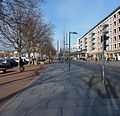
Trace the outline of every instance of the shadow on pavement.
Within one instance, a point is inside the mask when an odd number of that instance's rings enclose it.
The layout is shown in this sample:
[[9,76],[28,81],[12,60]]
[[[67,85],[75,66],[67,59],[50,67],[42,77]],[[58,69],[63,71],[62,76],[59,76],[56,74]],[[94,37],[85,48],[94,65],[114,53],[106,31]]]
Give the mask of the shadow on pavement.
[[41,69],[43,67],[32,69],[30,69],[26,70],[26,68],[24,72],[19,72],[19,71],[15,69],[14,71],[14,69],[6,72],[7,73],[0,73],[3,75],[0,75],[0,77],[8,76],[16,74],[22,73],[30,71],[34,71],[37,70],[37,71]]
[[119,94],[118,93],[119,91],[115,88],[117,87],[113,87],[113,85],[112,81],[110,81],[107,77],[105,83],[103,83],[101,77],[97,77],[93,76],[91,77],[81,77],[81,80],[85,82],[88,86],[94,90],[98,95],[99,96],[102,98],[120,98]]

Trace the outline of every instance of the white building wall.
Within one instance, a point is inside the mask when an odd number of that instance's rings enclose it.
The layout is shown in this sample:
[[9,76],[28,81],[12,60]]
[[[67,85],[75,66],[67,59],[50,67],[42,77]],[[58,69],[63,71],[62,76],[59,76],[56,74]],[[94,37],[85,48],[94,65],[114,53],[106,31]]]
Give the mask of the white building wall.
[[[108,24],[107,30],[108,30],[107,36],[111,37],[105,42],[108,44],[108,45],[106,49],[106,54],[109,53],[113,53],[115,56],[115,53],[118,57],[119,60],[120,48],[120,6],[119,8],[115,10],[118,10],[113,12],[115,13],[113,13],[107,17],[100,23],[91,30],[79,40],[77,41],[80,41],[79,45],[82,51],[83,50],[87,48],[87,53],[93,54],[97,54],[102,52],[102,45],[101,38],[102,32],[101,34],[101,29],[103,25]],[[92,33],[96,33],[92,36],[91,35]],[[115,32],[116,30],[116,34]],[[96,39],[93,39],[94,38]]]

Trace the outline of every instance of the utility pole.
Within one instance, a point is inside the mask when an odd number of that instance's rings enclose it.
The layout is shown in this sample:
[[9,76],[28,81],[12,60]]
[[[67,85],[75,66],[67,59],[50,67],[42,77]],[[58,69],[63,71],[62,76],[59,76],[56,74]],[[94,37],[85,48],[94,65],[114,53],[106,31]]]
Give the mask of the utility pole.
[[64,59],[64,68],[65,66],[65,31],[64,33],[63,41],[64,53],[63,55]]

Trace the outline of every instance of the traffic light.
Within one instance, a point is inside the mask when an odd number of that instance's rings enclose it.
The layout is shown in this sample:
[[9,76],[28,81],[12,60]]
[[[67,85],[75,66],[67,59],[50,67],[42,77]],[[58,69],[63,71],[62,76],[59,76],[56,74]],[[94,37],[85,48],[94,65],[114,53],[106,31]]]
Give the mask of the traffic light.
[[106,47],[109,45],[106,44],[106,40],[110,39],[108,38],[110,37],[106,35],[102,35],[104,36],[101,36],[101,42],[105,42],[103,44],[103,49],[106,50]]
[[107,46],[106,44],[106,41],[104,39],[103,43],[104,41],[103,48],[105,51]]

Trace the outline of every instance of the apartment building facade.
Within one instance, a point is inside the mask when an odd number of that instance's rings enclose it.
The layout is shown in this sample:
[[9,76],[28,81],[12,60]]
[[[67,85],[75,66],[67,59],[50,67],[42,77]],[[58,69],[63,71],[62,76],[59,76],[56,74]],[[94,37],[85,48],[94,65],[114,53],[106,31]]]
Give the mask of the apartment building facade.
[[82,53],[89,59],[95,59],[97,57],[99,59],[103,58],[102,57],[102,43],[101,39],[102,33],[102,28],[105,27],[107,34],[105,34],[109,37],[106,41],[107,46],[106,49],[105,53],[105,57],[108,58],[116,60],[120,60],[120,6],[116,9],[110,14],[106,17],[100,22],[96,25],[89,31],[84,35],[80,38],[78,38],[78,43],[77,41],[78,47],[78,48],[81,52]]
[[16,57],[17,54],[15,50],[0,50],[0,58],[7,58]]

